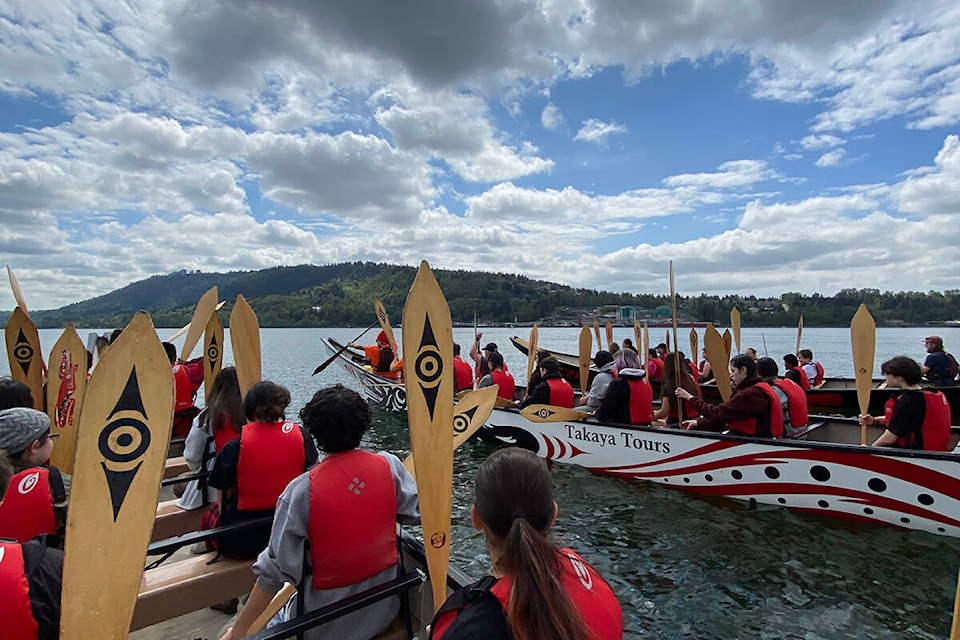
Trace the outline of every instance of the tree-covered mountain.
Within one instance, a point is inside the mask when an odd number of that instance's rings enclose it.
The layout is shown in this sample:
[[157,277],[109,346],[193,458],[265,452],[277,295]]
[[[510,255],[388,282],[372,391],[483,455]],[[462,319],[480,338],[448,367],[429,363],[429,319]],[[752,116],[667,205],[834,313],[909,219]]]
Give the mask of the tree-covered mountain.
[[[214,284],[226,304],[220,315],[226,325],[237,294],[243,294],[254,309],[262,327],[318,327],[366,325],[373,321],[373,300],[380,298],[396,324],[415,273],[415,267],[356,262],[325,266],[306,265],[227,273],[179,272],[148,278],[107,294],[54,310],[30,313],[39,328],[58,328],[70,323],[85,327],[112,327],[125,325],[136,310],[148,310],[157,326],[181,326],[189,321],[198,298]],[[580,309],[591,320],[595,311],[605,307],[609,314],[617,306],[636,306],[640,317],[669,318],[669,296],[620,294],[571,287],[510,274],[438,270],[434,271],[448,301],[454,322],[471,324],[475,315],[481,323],[575,322]],[[844,289],[834,296],[787,293],[778,298],[758,298],[750,296],[678,296],[678,312],[684,320],[711,321],[727,326],[731,307],[738,306],[744,326],[795,325],[801,313],[806,326],[846,326],[860,302],[866,303],[879,324],[920,324],[960,319],[960,290],[926,293]],[[0,318],[5,323],[10,312],[2,312]]]

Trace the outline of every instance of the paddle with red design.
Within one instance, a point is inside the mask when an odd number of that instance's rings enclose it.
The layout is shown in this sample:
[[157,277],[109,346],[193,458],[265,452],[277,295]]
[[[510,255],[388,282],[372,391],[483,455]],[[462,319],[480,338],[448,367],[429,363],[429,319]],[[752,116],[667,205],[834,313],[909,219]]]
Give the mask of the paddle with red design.
[[[853,360],[858,402],[861,415],[866,415],[869,408],[875,352],[876,330],[875,322],[865,304],[861,304],[853,317],[850,325]],[[867,428],[865,422],[861,422],[861,445],[867,445]]]
[[449,307],[427,261],[422,261],[403,310],[403,327],[404,351],[413,365],[405,368],[405,383],[412,450],[415,460],[430,461],[419,469],[419,496],[424,544],[433,593],[435,612],[446,599],[446,579],[449,562],[452,498],[453,458],[451,444],[453,437],[453,333]]
[[61,609],[60,640],[85,640],[93,634],[106,640],[126,640],[129,632],[151,534],[169,442],[174,403],[174,381],[169,361],[148,314],[139,311],[101,360],[88,385],[81,420],[67,522]]
[[41,353],[39,335],[34,324],[22,307],[16,306],[5,327],[5,338],[8,360],[10,367],[11,377],[29,387],[34,401],[34,408],[42,411],[44,401],[43,380],[44,370]]
[[87,381],[86,374],[87,351],[73,324],[68,324],[51,351],[49,361],[57,367],[47,384],[47,411],[51,421],[51,433],[60,436],[51,455],[51,463],[64,473],[72,474],[74,469],[78,431]]

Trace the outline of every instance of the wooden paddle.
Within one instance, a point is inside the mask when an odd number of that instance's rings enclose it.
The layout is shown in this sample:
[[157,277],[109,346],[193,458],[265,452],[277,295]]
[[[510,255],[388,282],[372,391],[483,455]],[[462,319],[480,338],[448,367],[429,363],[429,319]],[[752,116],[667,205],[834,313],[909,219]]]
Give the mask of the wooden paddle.
[[602,344],[598,321],[594,318],[593,324],[593,328],[596,339],[597,348],[600,349]]
[[261,350],[258,319],[253,311],[241,293],[237,298],[236,302],[230,316],[230,338],[242,397],[244,397],[252,385],[262,379],[262,371]]
[[336,352],[321,364],[313,371],[312,375],[316,375],[324,370],[342,354],[345,350],[349,348],[350,343],[354,343],[361,338],[371,329],[377,325],[380,321],[375,321],[360,334],[355,338],[343,346]]
[[148,314],[139,311],[100,363],[88,386],[82,415],[68,513],[62,591],[61,640],[85,640],[93,635],[106,640],[127,639],[153,525],[170,436],[174,401],[174,382],[169,362]]
[[730,379],[728,373],[729,361],[724,341],[712,323],[708,323],[705,331],[704,342],[708,361],[722,398],[724,402],[728,401],[732,393]]
[[588,327],[584,325],[580,332],[578,350],[580,385],[581,395],[586,395],[589,390],[589,372],[591,360],[592,345],[591,342],[591,335]]
[[611,321],[607,320],[605,323],[605,331],[607,342],[606,341],[608,351],[612,349],[613,341],[613,329]]
[[[643,345],[642,338],[642,332],[640,328],[639,322],[635,319],[633,328],[634,332],[634,342],[636,349],[640,350]],[[647,359],[647,353],[643,353],[641,354],[637,354],[641,356],[641,361],[645,363]]]
[[958,576],[958,583],[955,601],[950,635],[949,640],[960,640],[960,576]]
[[729,329],[725,329],[722,337],[726,353],[727,362],[731,359],[732,355],[732,337]]
[[218,313],[215,309],[211,314],[204,331],[204,354],[203,365],[205,399],[209,399],[214,380],[219,373],[222,367],[224,336],[224,330]]
[[[858,401],[861,416],[867,414],[869,407],[875,352],[876,330],[875,322],[865,304],[861,304],[853,317],[850,325],[852,350]],[[865,422],[861,424],[861,445],[867,445],[867,428]]]
[[[674,345],[676,346],[675,367],[675,384],[678,389],[682,386],[681,379],[682,374],[681,369],[685,365],[679,351],[679,345],[677,325],[677,309],[673,263],[671,259],[669,263],[669,278],[671,302],[671,315]],[[677,402],[678,412],[678,416],[684,416],[683,407],[683,402],[681,398],[675,397],[670,400]]]
[[49,361],[57,366],[56,375],[50,377],[47,386],[47,409],[51,422],[51,433],[59,436],[51,456],[51,463],[64,473],[72,474],[74,470],[78,432],[87,381],[86,374],[87,351],[73,324],[68,324],[51,351]]
[[801,341],[803,326],[803,315],[801,314],[799,318],[797,332],[797,336],[795,354],[799,353],[801,345]]
[[[192,327],[192,322],[185,325],[176,331],[176,332],[166,339],[166,342],[172,342],[188,331]],[[225,305],[225,301],[219,301],[212,311],[218,311]]]
[[203,335],[210,316],[214,311],[218,301],[217,287],[213,286],[201,296],[195,308],[183,346],[180,350],[180,358],[185,361],[189,360],[193,350]]
[[42,411],[45,397],[43,390],[43,371],[39,337],[37,329],[24,309],[18,305],[14,310],[5,327],[5,340],[11,377],[29,387],[34,401],[34,408]]
[[[453,421],[453,434],[452,452],[471,437],[489,418],[498,398],[497,394],[498,384],[476,390],[467,391],[458,401],[454,408]],[[415,461],[414,456],[411,452],[403,462],[405,467],[416,480]]]
[[[9,264],[6,265],[8,275],[8,279],[17,305],[22,309],[25,314],[29,317],[29,312],[20,286]],[[41,378],[46,380],[47,374],[47,366],[42,357],[42,353],[38,352],[39,356],[39,361],[41,369]],[[34,395],[35,401],[39,397]]]
[[691,357],[691,361],[696,365],[698,361],[699,353],[699,344],[698,335],[695,328],[691,328],[689,339],[690,341]]
[[527,384],[529,387],[529,382],[532,376],[534,368],[534,363],[536,359],[536,355],[538,342],[538,327],[536,323],[533,324],[529,337],[527,360]]
[[375,313],[382,330],[385,332],[388,342],[399,360],[400,357],[400,352],[397,345],[389,318],[382,302],[378,298],[375,301]]
[[668,329],[665,333],[665,339],[666,351],[668,354],[671,350],[671,348],[670,333]]
[[296,585],[286,582],[270,601],[262,613],[251,623],[246,632],[246,637],[258,633],[264,629],[269,622],[280,610],[284,608],[293,596],[297,593]]
[[429,465],[421,465],[419,472],[420,481],[418,489],[426,556],[433,591],[434,611],[438,610],[446,598],[446,579],[449,562],[452,498],[453,458],[451,444],[453,437],[453,340],[451,316],[444,296],[427,262],[422,261],[404,306],[403,317],[404,353],[412,354],[413,366],[405,368],[405,383],[412,450],[416,460],[429,461]]
[[731,310],[730,315],[731,325],[733,332],[733,339],[735,343],[738,356],[741,352],[741,320],[739,311],[735,305]]
[[540,423],[551,422],[564,422],[581,420],[590,416],[591,414],[583,411],[550,405],[542,404],[532,404],[519,411],[523,416],[532,422]]
[[645,368],[649,361],[649,331],[646,321],[643,324],[643,340],[642,342],[644,362]]

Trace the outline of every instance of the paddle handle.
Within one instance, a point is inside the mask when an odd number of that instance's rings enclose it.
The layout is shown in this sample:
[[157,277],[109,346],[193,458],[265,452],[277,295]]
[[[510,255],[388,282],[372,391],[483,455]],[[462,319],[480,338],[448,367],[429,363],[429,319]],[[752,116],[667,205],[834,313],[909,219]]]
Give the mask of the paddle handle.
[[276,593],[262,613],[253,621],[247,631],[247,635],[252,635],[261,631],[267,624],[289,601],[297,591],[296,586],[290,583],[285,583],[281,589]]

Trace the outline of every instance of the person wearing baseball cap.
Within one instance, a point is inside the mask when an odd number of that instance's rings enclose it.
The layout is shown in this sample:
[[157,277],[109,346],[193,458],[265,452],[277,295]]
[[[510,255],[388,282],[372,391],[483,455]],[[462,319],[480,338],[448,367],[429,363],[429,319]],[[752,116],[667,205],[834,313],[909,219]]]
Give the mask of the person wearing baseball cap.
[[928,354],[921,369],[924,377],[937,386],[952,386],[957,384],[958,364],[954,356],[944,351],[942,337],[932,334],[924,339],[925,347]]
[[[475,362],[475,368],[478,382],[491,373],[492,370],[488,361],[490,354],[494,352],[498,352],[498,345],[493,342],[487,343],[481,350],[480,347],[482,332],[477,332],[475,336],[475,340],[471,347],[470,356]],[[505,361],[503,364],[503,371],[507,372],[508,368]]]
[[15,407],[0,411],[0,449],[10,457],[14,472],[0,505],[0,537],[13,539],[21,543],[41,535],[57,536],[57,544],[62,543],[66,522],[66,509],[70,478],[48,464],[54,446],[50,420],[43,412],[24,407]]

